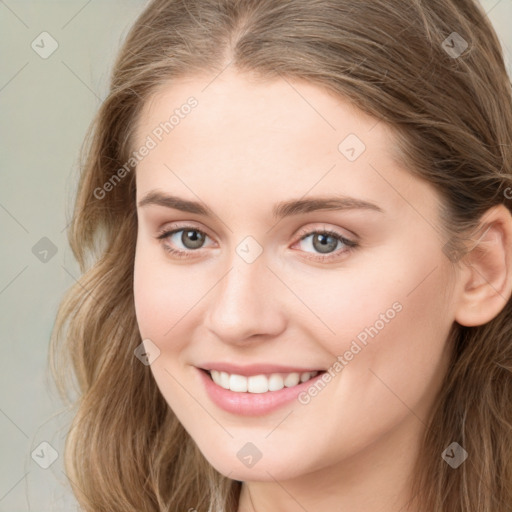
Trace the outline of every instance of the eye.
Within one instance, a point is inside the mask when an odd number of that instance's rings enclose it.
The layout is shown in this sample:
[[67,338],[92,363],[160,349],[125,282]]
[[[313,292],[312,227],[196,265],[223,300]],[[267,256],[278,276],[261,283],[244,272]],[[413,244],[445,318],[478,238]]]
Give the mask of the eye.
[[[358,245],[358,243],[333,230],[325,229],[320,230],[303,231],[299,240],[296,244],[302,245],[301,250],[310,255],[305,258],[320,261],[325,261],[340,257],[354,250]],[[162,241],[163,248],[172,255],[178,258],[184,258],[193,257],[193,252],[204,247],[205,241],[210,238],[205,232],[193,226],[185,226],[178,229],[166,230],[162,230],[157,238]],[[163,243],[164,240],[169,240],[171,244]]]
[[[310,231],[301,237],[298,244],[302,244],[302,249],[306,252],[313,253],[313,256],[308,256],[307,259],[316,259],[321,261],[329,259],[335,258],[351,251],[358,246],[358,243],[345,237],[340,233],[333,230],[327,230],[318,230]],[[313,251],[309,251],[306,249],[313,249]],[[317,251],[315,256],[315,251]]]
[[[183,258],[189,257],[192,251],[202,248],[208,235],[202,231],[192,226],[187,226],[179,229],[161,231],[157,239],[162,240],[169,240],[172,242],[172,246],[165,243],[162,244],[165,250],[175,256]],[[179,247],[180,243],[183,248]],[[177,244],[178,248],[174,248]]]

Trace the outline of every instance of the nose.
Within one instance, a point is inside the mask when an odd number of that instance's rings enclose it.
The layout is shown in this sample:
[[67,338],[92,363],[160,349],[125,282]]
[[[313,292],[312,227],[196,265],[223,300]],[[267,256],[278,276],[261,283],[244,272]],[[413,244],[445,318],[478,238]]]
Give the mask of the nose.
[[230,261],[231,265],[229,270],[211,292],[210,303],[205,319],[206,327],[222,341],[232,344],[244,344],[277,336],[285,329],[286,322],[284,306],[281,300],[283,296],[282,284],[271,271],[267,268],[265,259],[261,256],[254,262],[248,263],[235,254]]

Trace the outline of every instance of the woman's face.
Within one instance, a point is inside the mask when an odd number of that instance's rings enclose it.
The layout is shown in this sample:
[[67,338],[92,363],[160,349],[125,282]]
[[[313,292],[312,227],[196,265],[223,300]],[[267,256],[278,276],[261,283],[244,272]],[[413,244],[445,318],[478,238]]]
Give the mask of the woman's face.
[[[136,130],[140,161],[136,170],[138,229],[134,283],[137,322],[152,361],[150,368],[163,396],[210,463],[220,472],[236,480],[284,480],[351,461],[370,447],[386,446],[420,434],[439,388],[449,355],[447,337],[455,316],[453,300],[454,274],[439,234],[438,197],[434,190],[392,160],[393,139],[385,126],[322,89],[308,83],[281,79],[266,84],[228,70],[219,76],[176,81],[148,102]],[[321,372],[310,380],[297,384],[303,373]],[[205,370],[217,369],[216,384]]]

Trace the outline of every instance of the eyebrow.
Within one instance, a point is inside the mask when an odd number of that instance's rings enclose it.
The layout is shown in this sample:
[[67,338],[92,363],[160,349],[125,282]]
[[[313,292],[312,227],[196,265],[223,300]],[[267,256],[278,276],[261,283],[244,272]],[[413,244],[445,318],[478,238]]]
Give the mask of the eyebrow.
[[[331,195],[329,196],[323,196],[313,197],[306,199],[294,199],[281,202],[274,205],[272,212],[275,219],[317,211],[334,210],[351,210],[360,209],[373,211],[384,213],[384,210],[375,204],[361,199],[344,196]],[[165,194],[156,190],[152,190],[139,201],[138,206],[143,207],[147,205],[154,205],[171,208],[190,213],[206,216],[213,216],[213,212],[206,206],[200,202],[188,200],[175,196]]]

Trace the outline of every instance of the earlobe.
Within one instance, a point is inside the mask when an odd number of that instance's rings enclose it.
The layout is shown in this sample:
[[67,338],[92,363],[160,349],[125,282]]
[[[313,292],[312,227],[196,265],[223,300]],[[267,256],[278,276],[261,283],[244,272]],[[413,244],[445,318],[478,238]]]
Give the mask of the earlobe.
[[512,216],[509,210],[502,204],[488,210],[484,216],[476,232],[480,234],[473,248],[461,260],[464,270],[461,274],[460,292],[455,319],[459,324],[466,326],[476,326],[485,324],[497,316],[509,301],[512,294]]

